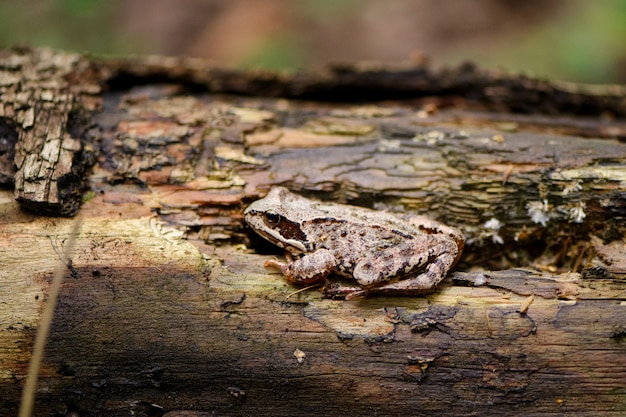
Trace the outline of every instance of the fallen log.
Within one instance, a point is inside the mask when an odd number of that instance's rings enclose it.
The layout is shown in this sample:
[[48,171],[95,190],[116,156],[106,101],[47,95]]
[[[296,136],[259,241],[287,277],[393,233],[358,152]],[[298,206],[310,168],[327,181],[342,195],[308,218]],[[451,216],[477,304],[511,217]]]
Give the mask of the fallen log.
[[[81,415],[247,415],[261,411],[266,415],[457,414],[544,414],[621,415],[624,410],[626,296],[624,246],[624,185],[625,127],[618,94],[604,96],[617,109],[609,122],[596,113],[574,115],[548,111],[533,115],[497,111],[492,103],[469,102],[461,90],[411,100],[359,103],[288,100],[259,88],[260,97],[225,95],[219,76],[197,63],[151,59],[152,73],[120,71],[118,62],[97,65],[103,90],[92,97],[103,102],[102,112],[84,115],[90,134],[81,136],[81,147],[92,147],[97,161],[86,178],[90,191],[82,196],[80,229],[48,342],[35,408],[37,415],[75,412]],[[420,297],[374,297],[345,301],[324,298],[318,287],[301,292],[275,271],[263,269],[263,262],[281,252],[255,239],[243,225],[242,208],[277,184],[312,198],[425,215],[461,229],[468,243],[457,269],[431,294]],[[1,190],[0,266],[0,410],[15,415],[33,341],[53,270],[66,259],[63,250],[75,219],[46,217],[21,209],[11,189]],[[23,132],[24,125],[16,116],[3,116],[3,129]],[[206,83],[181,75],[194,73],[208,77]],[[380,86],[396,79],[381,71]],[[283,81],[295,91],[296,79]]]

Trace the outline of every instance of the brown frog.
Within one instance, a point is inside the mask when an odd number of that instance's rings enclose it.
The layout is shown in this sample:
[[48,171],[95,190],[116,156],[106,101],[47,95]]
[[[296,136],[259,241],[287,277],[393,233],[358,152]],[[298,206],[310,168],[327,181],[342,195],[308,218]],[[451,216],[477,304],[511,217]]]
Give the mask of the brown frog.
[[271,190],[266,197],[252,203],[244,212],[245,220],[255,232],[288,252],[287,262],[267,261],[264,265],[279,268],[289,281],[308,284],[318,282],[333,273],[356,280],[357,286],[336,284],[328,286],[325,291],[329,296],[344,295],[348,298],[374,293],[398,295],[410,295],[428,292],[443,279],[449,270],[459,259],[464,243],[464,237],[459,230],[420,216],[406,216],[359,207],[311,200],[297,195],[282,187],[278,187]]

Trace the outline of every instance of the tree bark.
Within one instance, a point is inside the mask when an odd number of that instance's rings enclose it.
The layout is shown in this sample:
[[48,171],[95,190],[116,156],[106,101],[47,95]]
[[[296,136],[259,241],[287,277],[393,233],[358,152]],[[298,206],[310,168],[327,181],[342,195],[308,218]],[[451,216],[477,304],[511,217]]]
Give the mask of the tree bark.
[[[86,179],[90,188],[77,219],[44,217],[21,209],[10,190],[1,190],[0,253],[0,414],[14,415],[26,372],[31,346],[53,269],[65,259],[62,251],[73,221],[82,223],[49,341],[36,405],[37,415],[76,412],[82,415],[251,415],[391,415],[480,414],[487,415],[621,415],[625,412],[626,344],[626,262],[624,246],[626,128],[622,89],[587,99],[615,115],[609,121],[597,112],[573,117],[560,111],[584,108],[576,95],[534,115],[507,112],[528,101],[533,85],[553,92],[562,87],[537,80],[525,93],[510,88],[508,100],[497,103],[475,93],[507,77],[488,77],[442,92],[452,72],[377,70],[342,72],[289,76],[219,71],[195,61],[166,58],[95,62],[80,56],[78,68],[99,68],[72,87],[94,92],[90,100],[103,102],[101,113],[82,113],[83,135],[60,134],[70,123],[60,111],[47,124],[5,112],[1,130],[18,151],[28,137],[81,137],[81,149],[92,148],[98,160]],[[468,240],[462,261],[434,293],[421,297],[374,297],[349,301],[325,299],[318,287],[300,292],[262,262],[281,253],[254,239],[243,225],[242,209],[277,184],[309,197],[426,215],[461,229]],[[402,100],[364,103],[339,102],[349,89],[359,97],[406,98]],[[405,86],[419,84],[420,74],[435,78],[433,91],[418,93]],[[336,99],[336,103],[288,100],[284,97]],[[508,77],[508,85],[529,83],[524,78]],[[41,94],[27,102],[45,109]],[[223,92],[256,93],[257,97],[231,96]],[[72,157],[71,171],[86,164]]]
[[36,50],[24,49],[11,52],[5,51],[0,57],[3,63],[0,75],[0,118],[7,118],[8,122],[0,123],[8,135],[20,137],[12,151],[13,161],[5,161],[4,178],[11,179],[6,173],[15,168],[14,182],[15,198],[28,208],[41,214],[72,215],[78,210],[85,185],[85,173],[90,164],[88,154],[83,148],[80,136],[84,135],[83,113],[98,107],[99,100],[90,96],[100,92],[99,86],[90,82],[91,64],[76,54],[57,53],[44,49]]

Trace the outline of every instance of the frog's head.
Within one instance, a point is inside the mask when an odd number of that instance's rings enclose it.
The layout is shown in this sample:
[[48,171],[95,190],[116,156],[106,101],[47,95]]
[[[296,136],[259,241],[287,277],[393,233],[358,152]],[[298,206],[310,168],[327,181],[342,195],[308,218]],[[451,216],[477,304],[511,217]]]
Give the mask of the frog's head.
[[306,204],[307,200],[294,194],[282,187],[272,188],[265,198],[253,202],[244,212],[244,219],[254,231],[269,241],[293,253],[302,253],[307,252],[307,237],[301,227],[303,218],[301,210],[306,210]]

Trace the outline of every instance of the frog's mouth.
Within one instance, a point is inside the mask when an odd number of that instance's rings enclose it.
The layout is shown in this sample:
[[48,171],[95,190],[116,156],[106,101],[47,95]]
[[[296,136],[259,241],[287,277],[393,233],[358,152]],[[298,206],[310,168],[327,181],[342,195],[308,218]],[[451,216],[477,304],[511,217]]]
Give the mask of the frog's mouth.
[[303,242],[291,239],[284,239],[281,235],[280,240],[268,232],[265,236],[270,242],[282,248],[295,255],[306,253],[306,248]]
[[288,225],[289,221],[283,221],[269,229],[264,230],[264,235],[270,242],[294,254],[308,252],[305,244],[306,238],[303,240],[298,239],[304,234],[298,229],[296,234],[291,234],[291,226]]

